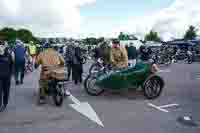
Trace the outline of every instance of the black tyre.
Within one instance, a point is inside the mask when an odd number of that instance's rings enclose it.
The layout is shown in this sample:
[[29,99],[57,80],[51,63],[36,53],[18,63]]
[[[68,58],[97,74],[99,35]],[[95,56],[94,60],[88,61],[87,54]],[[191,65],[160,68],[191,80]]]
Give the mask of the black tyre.
[[53,98],[55,105],[59,107],[62,106],[64,98],[64,96],[62,96],[57,93],[53,96]]
[[64,98],[64,94],[62,94],[61,89],[61,88],[56,82],[54,87],[57,89],[55,91],[54,89],[53,98],[55,105],[59,107],[60,106],[62,106]]
[[96,83],[96,77],[91,75],[88,75],[84,82],[84,86],[85,90],[89,95],[93,96],[97,96],[101,95],[104,91],[104,89],[101,89],[103,88],[97,86]]
[[82,59],[82,63],[85,64],[87,60],[85,56],[83,56]]
[[154,99],[160,96],[161,93],[164,87],[164,82],[162,78],[158,76],[154,75],[152,76],[150,76],[144,83],[143,87],[142,87],[144,92],[144,96],[148,99]]

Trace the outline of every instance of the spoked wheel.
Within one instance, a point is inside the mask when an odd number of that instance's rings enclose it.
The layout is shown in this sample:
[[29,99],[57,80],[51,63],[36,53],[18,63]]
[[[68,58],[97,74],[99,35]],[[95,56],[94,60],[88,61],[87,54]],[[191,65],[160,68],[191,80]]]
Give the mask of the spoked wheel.
[[84,87],[87,93],[92,96],[97,96],[101,95],[104,91],[105,90],[100,87],[96,85],[96,77],[94,76],[88,75],[84,82]]
[[160,96],[161,93],[164,86],[164,81],[158,76],[153,76],[149,78],[145,81],[145,82],[143,86],[144,93],[145,97],[147,97],[149,99],[154,99]]

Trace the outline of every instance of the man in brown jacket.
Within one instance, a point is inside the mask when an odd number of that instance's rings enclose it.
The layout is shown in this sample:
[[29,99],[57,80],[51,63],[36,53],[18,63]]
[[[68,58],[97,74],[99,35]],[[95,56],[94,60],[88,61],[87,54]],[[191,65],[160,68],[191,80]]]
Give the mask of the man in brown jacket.
[[111,57],[110,57],[112,65],[114,68],[119,69],[127,68],[128,66],[128,57],[127,52],[125,48],[126,47],[120,46],[120,42],[118,41],[113,41],[113,46],[111,50]]
[[45,90],[49,89],[48,88],[48,84],[49,76],[50,71],[56,67],[63,67],[64,69],[64,59],[58,52],[53,49],[48,46],[50,45],[45,46],[45,48],[47,48],[44,52],[40,53],[37,58],[36,63],[39,67],[40,64],[42,66],[41,75],[40,73],[39,87],[40,91],[39,92],[39,103],[44,103],[45,97]]

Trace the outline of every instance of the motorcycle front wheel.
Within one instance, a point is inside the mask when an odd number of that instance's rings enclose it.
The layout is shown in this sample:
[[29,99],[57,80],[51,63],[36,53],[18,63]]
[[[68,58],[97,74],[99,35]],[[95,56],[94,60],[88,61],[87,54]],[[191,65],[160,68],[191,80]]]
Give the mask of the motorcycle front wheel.
[[96,85],[96,77],[94,76],[88,75],[84,82],[84,86],[85,90],[89,95],[93,96],[97,96],[101,95],[104,91],[104,89]]

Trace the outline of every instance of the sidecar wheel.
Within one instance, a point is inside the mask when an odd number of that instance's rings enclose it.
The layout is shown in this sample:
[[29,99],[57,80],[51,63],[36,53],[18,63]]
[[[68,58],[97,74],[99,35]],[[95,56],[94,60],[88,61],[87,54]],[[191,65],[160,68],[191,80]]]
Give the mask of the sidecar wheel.
[[104,91],[105,90],[99,87],[95,84],[96,82],[96,77],[89,75],[88,75],[84,82],[84,86],[85,90],[89,95],[93,96],[97,96],[101,95]]
[[147,96],[147,99],[154,99],[160,96],[161,93],[163,89],[164,85],[164,81],[158,76],[153,76],[149,78],[145,81],[145,82],[142,88],[143,88],[144,94],[146,98]]

